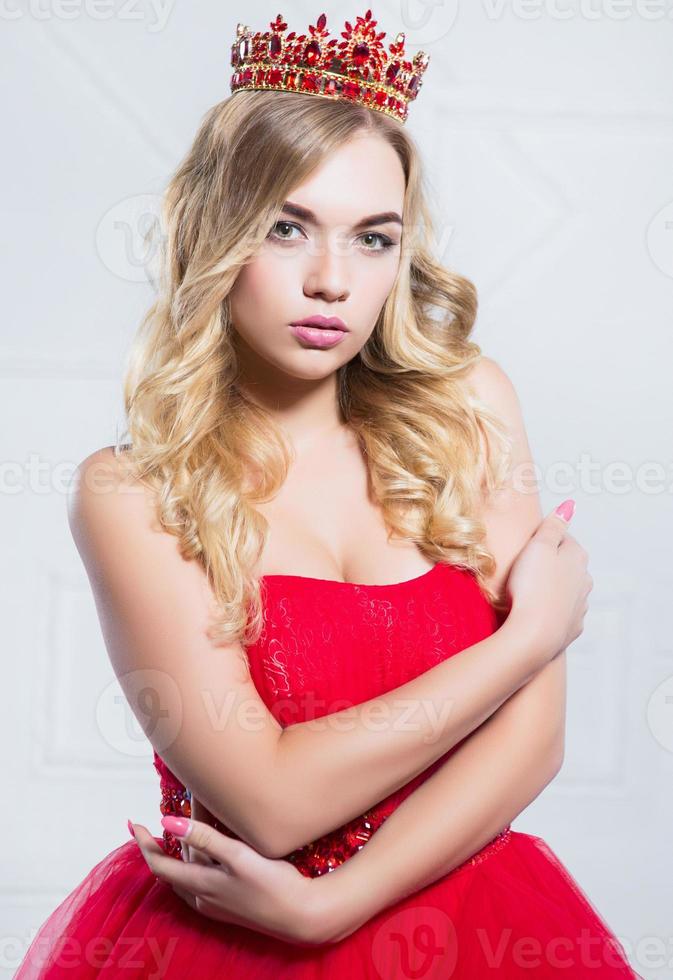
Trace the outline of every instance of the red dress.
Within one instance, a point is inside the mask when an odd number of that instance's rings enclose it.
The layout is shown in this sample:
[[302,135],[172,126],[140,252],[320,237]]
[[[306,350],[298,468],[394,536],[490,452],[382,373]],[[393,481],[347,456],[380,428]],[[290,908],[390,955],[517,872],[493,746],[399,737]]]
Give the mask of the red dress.
[[[98,977],[254,980],[307,980],[315,978],[456,980],[569,978],[638,978],[618,941],[583,891],[543,839],[506,828],[481,850],[441,879],[383,910],[339,943],[303,948],[242,927],[208,920],[183,902],[166,883],[156,880],[131,838],[101,860],[53,912],[39,931],[14,978],[81,978]],[[288,575],[263,576],[265,626],[259,641],[247,649],[254,682],[261,697],[283,727],[380,696],[491,634],[500,622],[471,571],[441,562],[417,578],[389,585],[364,585]],[[360,817],[286,856],[307,876],[328,873],[361,848],[399,803],[458,747]],[[190,814],[190,794],[155,753],[154,764],[160,778],[163,813]],[[179,859],[179,843],[166,831],[157,840]]]

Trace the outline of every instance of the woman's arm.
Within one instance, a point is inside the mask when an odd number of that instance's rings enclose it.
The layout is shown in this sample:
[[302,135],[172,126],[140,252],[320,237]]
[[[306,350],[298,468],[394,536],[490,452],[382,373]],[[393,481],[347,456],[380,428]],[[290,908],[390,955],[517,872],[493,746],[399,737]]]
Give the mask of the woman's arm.
[[488,843],[541,793],[562,766],[565,722],[565,655],[562,651],[463,742],[442,766],[401,803],[359,852],[319,882],[322,892],[314,897],[324,911],[320,918],[328,931],[324,941],[339,941],[386,907],[441,878]]

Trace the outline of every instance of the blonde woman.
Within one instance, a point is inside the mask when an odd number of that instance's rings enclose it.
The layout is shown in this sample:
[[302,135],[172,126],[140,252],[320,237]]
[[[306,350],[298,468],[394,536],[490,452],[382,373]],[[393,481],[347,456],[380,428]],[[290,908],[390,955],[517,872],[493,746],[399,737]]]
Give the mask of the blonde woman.
[[[567,531],[573,501],[542,519],[519,402],[506,373],[469,338],[477,310],[474,286],[432,257],[433,223],[417,149],[400,119],[358,101],[280,89],[239,91],[211,109],[165,193],[165,254],[159,293],[135,340],[125,382],[128,438],[83,460],[70,496],[70,526],[90,580],[107,649],[128,701],[152,744],[162,792],[163,837],[130,822],[133,837],[105,857],[44,923],[17,977],[334,978],[635,977],[618,942],[580,887],[542,838],[512,830],[510,824],[558,773],[564,752],[566,649],[581,632],[591,585],[586,552]],[[355,27],[372,40],[370,12]]]

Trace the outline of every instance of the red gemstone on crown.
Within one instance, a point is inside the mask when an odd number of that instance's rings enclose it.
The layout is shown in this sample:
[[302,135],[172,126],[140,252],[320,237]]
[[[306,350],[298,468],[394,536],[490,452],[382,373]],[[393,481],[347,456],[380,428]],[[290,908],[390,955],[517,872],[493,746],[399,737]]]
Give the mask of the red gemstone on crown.
[[304,54],[305,61],[310,65],[316,65],[319,59],[321,52],[320,46],[316,40],[312,40],[306,46]]
[[359,43],[354,47],[352,56],[354,64],[358,67],[362,67],[368,60],[370,53],[369,46],[365,43]]
[[279,56],[281,52],[281,42],[280,37],[276,34],[274,34],[271,39],[269,47],[269,52],[270,56],[275,58]]
[[315,92],[319,91],[319,80],[315,75],[305,74],[302,79],[301,86],[304,90],[308,91]]
[[388,67],[386,73],[386,78],[389,83],[394,81],[398,74],[400,69],[400,64],[396,62],[392,62]]

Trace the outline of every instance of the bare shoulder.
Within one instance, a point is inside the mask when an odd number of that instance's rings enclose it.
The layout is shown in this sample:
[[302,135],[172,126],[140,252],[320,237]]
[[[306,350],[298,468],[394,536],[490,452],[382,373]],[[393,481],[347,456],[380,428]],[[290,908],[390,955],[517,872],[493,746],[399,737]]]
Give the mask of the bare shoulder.
[[69,488],[67,502],[70,527],[74,534],[93,523],[114,524],[123,519],[131,521],[149,521],[153,512],[153,495],[149,487],[132,477],[123,453],[117,454],[114,446],[107,446],[93,452],[80,462],[75,471]]
[[156,504],[156,494],[149,486],[134,478],[123,454],[117,455],[112,445],[95,451],[80,462],[75,471],[68,490],[67,507],[69,527],[96,596],[106,596],[112,591],[119,596],[132,587],[143,590],[148,582],[163,582],[167,593],[174,586],[181,587],[189,564],[180,558],[177,536],[168,533],[159,520]]
[[485,545],[495,558],[497,568],[489,584],[497,590],[504,584],[514,559],[538,526],[542,518],[537,472],[530,445],[520,398],[510,377],[494,359],[482,355],[465,376],[465,382],[480,405],[499,418],[504,425],[511,444],[510,476],[504,488],[484,495],[478,516],[483,521],[486,531]]
[[494,359],[482,355],[469,370],[465,376],[465,382],[479,400],[510,424],[522,424],[521,409],[518,395],[514,385],[507,373]]
[[161,603],[170,596],[171,609],[178,609],[178,595],[184,611],[197,621],[202,622],[213,599],[213,595],[200,562],[185,557],[182,552],[180,538],[161,523],[157,505],[157,491],[148,484],[136,478],[123,454],[118,455],[113,446],[106,446],[90,454],[76,468],[68,493],[68,519],[71,533],[90,579],[95,596],[106,601],[111,594],[127,597],[126,610],[131,607],[131,594],[142,596],[147,609],[151,592],[159,594]]

